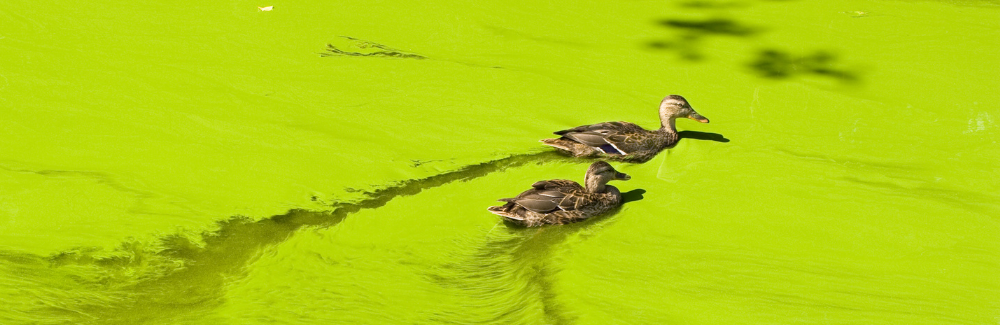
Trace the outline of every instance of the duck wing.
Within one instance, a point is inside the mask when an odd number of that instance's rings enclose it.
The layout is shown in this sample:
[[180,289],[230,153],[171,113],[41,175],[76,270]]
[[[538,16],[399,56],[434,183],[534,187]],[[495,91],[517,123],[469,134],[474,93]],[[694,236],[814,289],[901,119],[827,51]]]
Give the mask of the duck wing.
[[584,187],[578,183],[574,181],[562,179],[551,180],[539,181],[533,184],[531,189],[523,192],[515,198],[511,198],[501,199],[500,201],[508,202],[534,212],[545,213],[553,212],[559,210],[567,211],[572,210],[579,206],[581,197],[578,193],[585,193]]
[[608,154],[619,155],[626,155],[630,153],[622,150],[633,136],[646,130],[633,123],[621,121],[618,122],[607,122],[589,125],[581,126],[570,129],[558,131],[553,133],[570,140],[592,147],[597,148],[603,152]]
[[556,179],[552,180],[539,181],[531,185],[533,188],[538,190],[561,189],[562,192],[583,191],[584,187],[578,183],[574,181],[562,179]]
[[557,189],[551,189],[549,190],[531,190],[510,201],[529,210],[540,213],[547,213],[559,210],[568,211],[574,210],[582,204],[584,199],[582,196],[572,193],[565,193]]

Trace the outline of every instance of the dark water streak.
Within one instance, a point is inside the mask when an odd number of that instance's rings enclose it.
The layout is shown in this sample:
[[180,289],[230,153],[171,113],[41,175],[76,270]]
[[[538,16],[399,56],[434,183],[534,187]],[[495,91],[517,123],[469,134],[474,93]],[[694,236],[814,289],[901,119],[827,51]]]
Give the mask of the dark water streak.
[[113,253],[102,252],[98,249],[79,248],[46,257],[4,252],[0,257],[9,262],[39,264],[43,260],[52,267],[85,267],[101,275],[91,278],[76,277],[81,285],[93,287],[116,297],[113,304],[80,301],[80,306],[45,306],[36,311],[46,315],[59,315],[76,318],[74,323],[139,323],[162,319],[164,313],[175,314],[215,307],[221,304],[226,283],[245,273],[245,268],[258,259],[263,251],[286,240],[302,227],[326,228],[337,225],[348,215],[362,210],[382,207],[396,197],[417,194],[424,190],[457,181],[466,181],[531,162],[540,163],[563,157],[553,152],[518,155],[461,168],[457,170],[421,179],[404,181],[381,189],[365,193],[367,198],[356,202],[341,202],[332,204],[329,211],[313,211],[294,209],[284,214],[258,220],[238,215],[218,223],[218,231],[202,233],[200,242],[181,235],[166,236],[158,245],[151,246],[132,241],[124,243]]
[[[125,242],[111,253],[97,248],[77,248],[45,257],[24,253],[0,251],[0,260],[23,270],[15,272],[31,281],[45,282],[58,277],[64,290],[74,290],[76,286],[92,289],[88,299],[77,299],[75,305],[53,304],[42,297],[35,297],[37,307],[31,314],[52,316],[54,321],[41,323],[108,324],[130,324],[165,321],[223,305],[226,285],[246,274],[246,269],[270,248],[282,243],[303,227],[327,228],[337,225],[349,215],[365,209],[374,209],[384,206],[396,197],[415,195],[425,190],[457,181],[466,181],[530,163],[540,164],[558,160],[584,161],[551,151],[522,154],[468,166],[449,172],[425,178],[405,181],[364,193],[366,198],[358,201],[332,203],[328,211],[291,210],[287,213],[257,220],[243,216],[236,216],[218,222],[218,230],[202,233],[197,240],[178,234],[163,237],[159,243],[149,244],[133,240]],[[548,260],[552,249],[571,235],[604,222],[610,214],[571,225],[528,229],[504,228],[514,233],[513,237],[493,240],[472,257],[469,265],[474,269],[456,268],[462,273],[453,284],[438,278],[437,282],[445,286],[467,288],[478,279],[495,275],[499,264],[512,265],[518,277],[527,277],[529,285],[516,296],[531,296],[530,291],[542,301],[547,320],[552,323],[572,323],[573,318],[563,312],[555,298],[552,281],[555,268]],[[514,320],[509,316],[521,313],[521,303],[508,306],[505,313],[485,321]],[[722,135],[689,131],[688,138],[728,142]],[[627,202],[641,199],[645,190],[634,190],[623,194]],[[495,288],[506,288],[502,284],[517,283],[505,281]],[[441,320],[454,319],[441,314]],[[66,283],[76,283],[71,287],[66,287]]]

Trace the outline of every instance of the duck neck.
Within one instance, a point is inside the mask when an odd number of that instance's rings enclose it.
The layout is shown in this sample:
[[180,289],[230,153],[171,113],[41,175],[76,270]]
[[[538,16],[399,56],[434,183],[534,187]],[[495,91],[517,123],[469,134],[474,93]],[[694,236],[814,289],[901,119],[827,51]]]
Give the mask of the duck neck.
[[601,176],[594,176],[590,177],[587,177],[586,182],[586,187],[587,191],[593,193],[597,193],[604,192],[606,188],[607,181],[603,180]]
[[661,120],[661,127],[658,131],[668,134],[676,134],[677,132],[675,124],[675,118],[671,117],[664,120]]

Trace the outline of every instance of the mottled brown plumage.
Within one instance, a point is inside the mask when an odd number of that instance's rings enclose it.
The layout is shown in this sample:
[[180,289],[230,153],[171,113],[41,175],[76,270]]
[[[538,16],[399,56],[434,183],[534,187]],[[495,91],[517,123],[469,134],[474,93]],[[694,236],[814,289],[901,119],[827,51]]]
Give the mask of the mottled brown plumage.
[[561,138],[540,140],[545,144],[567,152],[577,157],[599,157],[631,162],[644,162],[650,160],[663,149],[673,147],[677,142],[679,138],[675,125],[675,118],[689,118],[704,123],[709,123],[708,119],[696,112],[682,96],[676,95],[670,95],[663,99],[659,107],[659,114],[661,121],[661,128],[654,130],[647,130],[635,124],[623,121],[598,123],[555,132]]
[[495,206],[487,208],[491,212],[501,216],[514,223],[530,227],[539,226],[547,224],[565,224],[584,220],[590,217],[598,215],[621,205],[622,200],[620,191],[615,187],[606,185],[609,180],[629,180],[630,176],[618,172],[606,162],[598,161],[591,165],[586,174],[586,188],[575,181],[559,179],[535,182],[530,189],[521,193],[515,198],[505,198],[498,201],[508,202],[502,206]]

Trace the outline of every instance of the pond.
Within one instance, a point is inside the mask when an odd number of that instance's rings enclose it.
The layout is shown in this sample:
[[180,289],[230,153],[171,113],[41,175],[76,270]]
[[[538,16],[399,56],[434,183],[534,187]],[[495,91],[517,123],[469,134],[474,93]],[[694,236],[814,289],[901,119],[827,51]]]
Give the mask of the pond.
[[[1000,321],[1000,144],[1000,78],[1000,4],[994,1],[734,1],[538,2],[518,1],[456,2],[316,1],[150,4],[110,0],[88,6],[9,0],[0,11],[0,299],[8,306],[0,314],[2,324],[300,324],[335,323],[784,324],[994,324]],[[505,223],[485,209],[543,179],[581,180],[591,160],[563,157],[537,141],[559,130],[604,121],[631,121],[647,128],[658,128],[657,103],[666,95],[681,94],[712,123],[678,120],[681,142],[642,164],[611,162],[632,179],[615,183],[628,201],[611,214],[568,225],[520,229]]]

